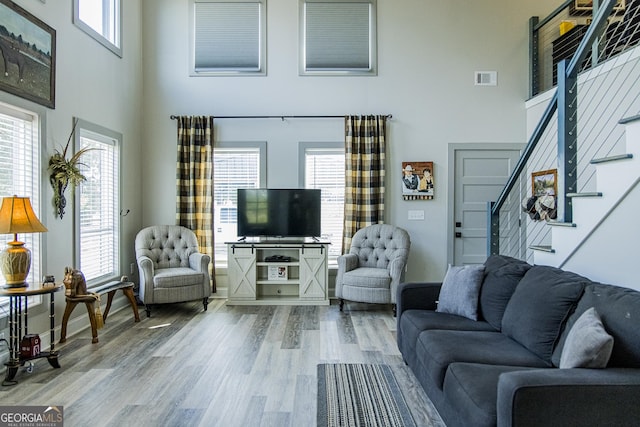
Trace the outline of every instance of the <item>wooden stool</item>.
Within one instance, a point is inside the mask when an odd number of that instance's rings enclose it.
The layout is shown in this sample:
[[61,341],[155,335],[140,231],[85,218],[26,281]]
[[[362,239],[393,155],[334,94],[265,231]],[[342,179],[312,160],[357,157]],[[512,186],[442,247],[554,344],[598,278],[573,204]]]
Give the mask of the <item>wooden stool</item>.
[[72,297],[66,296],[66,306],[62,321],[60,344],[66,341],[67,322],[72,312],[77,304],[82,302],[86,304],[92,331],[92,343],[98,343],[97,324],[95,314],[95,302],[99,299],[99,295],[107,294],[107,304],[103,316],[103,320],[105,323],[112,303],[113,298],[117,290],[122,290],[129,301],[134,315],[134,321],[139,322],[140,318],[133,290],[134,282],[112,282],[89,289],[94,293]]

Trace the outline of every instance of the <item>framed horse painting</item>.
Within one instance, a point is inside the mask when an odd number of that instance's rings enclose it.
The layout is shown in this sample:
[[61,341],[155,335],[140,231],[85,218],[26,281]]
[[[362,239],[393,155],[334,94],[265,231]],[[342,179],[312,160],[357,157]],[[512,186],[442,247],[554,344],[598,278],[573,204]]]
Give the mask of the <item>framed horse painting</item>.
[[0,0],[0,53],[2,57],[0,73],[0,89],[13,94],[51,108],[55,108],[55,66],[56,34],[55,30],[10,0]]

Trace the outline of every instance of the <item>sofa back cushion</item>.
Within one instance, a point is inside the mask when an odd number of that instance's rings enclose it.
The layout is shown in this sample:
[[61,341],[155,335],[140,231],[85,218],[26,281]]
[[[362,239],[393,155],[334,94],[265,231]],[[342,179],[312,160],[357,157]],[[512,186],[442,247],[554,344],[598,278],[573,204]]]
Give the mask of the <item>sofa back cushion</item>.
[[503,318],[502,327],[502,332],[515,340],[542,359],[550,363],[552,354],[567,319],[574,309],[578,299],[582,296],[585,286],[591,282],[587,279],[577,274],[546,266],[533,266],[524,276],[507,305]]
[[562,352],[568,332],[579,317],[593,306],[598,313],[606,330],[614,339],[613,349],[609,360],[608,367],[640,368],[640,292],[627,288],[597,283],[593,283],[588,285],[574,312],[570,317],[557,345],[553,353],[552,361],[555,366],[559,366]]
[[500,255],[492,255],[485,261],[485,273],[484,278],[480,292],[479,303],[479,310],[481,317],[497,330],[500,330],[502,326],[502,320],[505,309],[517,286],[525,274],[531,267],[531,265],[523,261],[511,257]]

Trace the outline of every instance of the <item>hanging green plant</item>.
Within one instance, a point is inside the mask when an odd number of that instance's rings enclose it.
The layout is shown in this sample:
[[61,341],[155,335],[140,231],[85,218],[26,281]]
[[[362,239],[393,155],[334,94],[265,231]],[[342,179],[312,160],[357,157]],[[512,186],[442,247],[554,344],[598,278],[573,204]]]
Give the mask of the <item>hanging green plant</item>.
[[80,168],[81,163],[80,160],[81,156],[93,148],[85,148],[78,151],[68,159],[66,157],[69,146],[75,132],[77,120],[74,123],[73,128],[63,152],[56,150],[49,160],[48,167],[50,174],[50,182],[54,191],[54,195],[53,202],[56,209],[56,215],[62,219],[65,212],[66,203],[65,190],[70,185],[73,192],[81,182],[86,181],[86,177],[81,173]]

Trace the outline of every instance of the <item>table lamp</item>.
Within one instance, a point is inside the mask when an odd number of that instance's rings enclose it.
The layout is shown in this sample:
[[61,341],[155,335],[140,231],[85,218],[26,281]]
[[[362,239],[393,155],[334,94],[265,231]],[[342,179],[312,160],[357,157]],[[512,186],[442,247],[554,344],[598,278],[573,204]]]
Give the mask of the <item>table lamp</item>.
[[26,281],[31,265],[31,251],[24,246],[24,242],[17,241],[17,233],[26,233],[45,232],[49,230],[41,223],[34,212],[28,197],[23,197],[13,196],[11,197],[4,197],[0,209],[0,234],[14,234],[14,241],[8,242],[8,246],[0,253],[0,267],[6,281],[5,287],[19,287],[26,286]]

